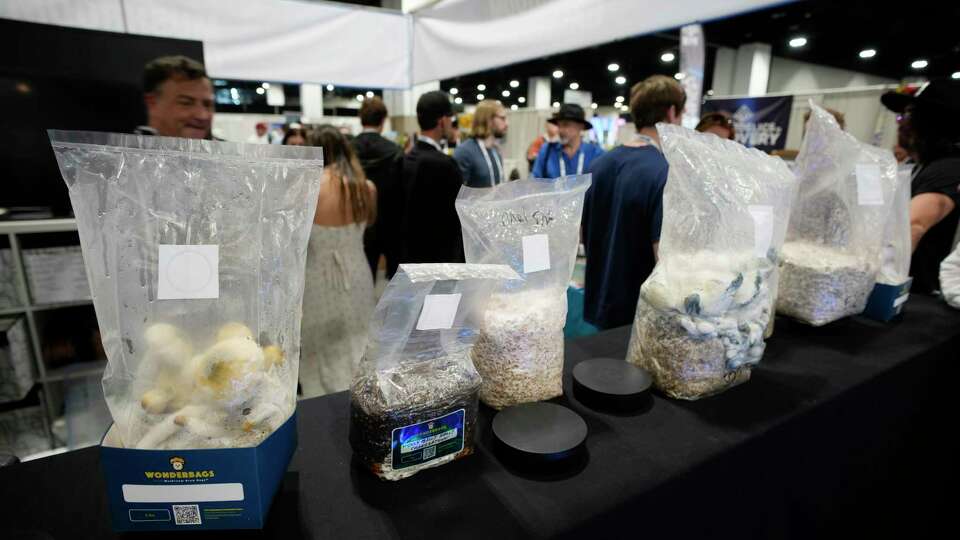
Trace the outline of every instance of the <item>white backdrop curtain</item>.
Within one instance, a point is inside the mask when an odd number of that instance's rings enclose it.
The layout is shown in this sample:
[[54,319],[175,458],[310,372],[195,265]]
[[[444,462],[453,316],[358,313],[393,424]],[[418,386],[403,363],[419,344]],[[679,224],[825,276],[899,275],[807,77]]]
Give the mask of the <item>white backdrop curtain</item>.
[[361,87],[406,88],[410,86],[412,20],[399,12],[353,7],[341,4],[279,0],[4,0],[0,4],[0,17],[39,23],[118,32],[196,40],[204,42],[205,63],[210,76],[231,79],[326,83]]
[[443,79],[553,54],[577,49],[701,21],[705,21],[785,2],[776,0],[634,0],[445,0],[415,13],[413,56],[413,82]]

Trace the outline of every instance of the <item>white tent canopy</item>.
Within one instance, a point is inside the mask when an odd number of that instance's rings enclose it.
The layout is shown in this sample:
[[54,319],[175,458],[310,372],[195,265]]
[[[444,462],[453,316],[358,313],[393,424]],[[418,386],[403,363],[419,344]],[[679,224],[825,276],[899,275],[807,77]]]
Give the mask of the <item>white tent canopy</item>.
[[495,1],[445,0],[415,13],[413,76],[414,83],[447,78],[562,52],[574,50],[696,22],[709,20],[784,2],[767,0],[502,0]]
[[362,87],[407,88],[418,83],[460,75],[700,21],[708,20],[780,3],[776,0],[539,0],[443,0],[411,14],[332,3],[287,0],[6,0],[0,3],[0,17],[56,25],[196,40],[204,42],[205,62],[212,76],[235,79],[326,83]]

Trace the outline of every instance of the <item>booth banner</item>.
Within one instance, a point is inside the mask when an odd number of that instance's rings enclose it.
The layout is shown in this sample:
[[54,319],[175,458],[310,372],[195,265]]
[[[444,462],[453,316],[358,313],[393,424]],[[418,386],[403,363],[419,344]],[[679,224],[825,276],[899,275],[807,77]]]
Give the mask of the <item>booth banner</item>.
[[729,114],[732,118],[736,134],[736,140],[742,144],[766,152],[785,148],[786,138],[789,126],[793,96],[784,97],[764,97],[721,99],[708,99],[703,106],[704,113],[721,111]]

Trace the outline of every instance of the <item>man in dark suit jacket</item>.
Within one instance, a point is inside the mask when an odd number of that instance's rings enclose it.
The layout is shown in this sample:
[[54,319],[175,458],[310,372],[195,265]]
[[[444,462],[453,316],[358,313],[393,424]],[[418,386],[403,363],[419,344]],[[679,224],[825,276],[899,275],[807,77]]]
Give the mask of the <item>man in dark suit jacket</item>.
[[[403,158],[399,196],[392,199],[391,204],[402,202],[403,208],[397,224],[398,263],[453,263],[464,262],[460,223],[455,207],[455,202],[463,181],[461,172],[454,159],[443,152],[440,142],[453,138],[453,109],[448,95],[441,91],[432,91],[421,96],[417,104],[417,114],[420,131],[413,149]],[[388,262],[388,274],[392,275],[397,266]]]
[[365,174],[377,187],[377,199],[378,213],[376,223],[369,223],[364,235],[364,248],[375,282],[377,275],[377,268],[381,254],[389,254],[391,234],[384,225],[383,210],[387,207],[390,194],[395,190],[396,176],[402,152],[398,146],[381,135],[388,113],[387,108],[379,97],[364,99],[360,109],[360,118],[363,131],[353,139],[352,143]]

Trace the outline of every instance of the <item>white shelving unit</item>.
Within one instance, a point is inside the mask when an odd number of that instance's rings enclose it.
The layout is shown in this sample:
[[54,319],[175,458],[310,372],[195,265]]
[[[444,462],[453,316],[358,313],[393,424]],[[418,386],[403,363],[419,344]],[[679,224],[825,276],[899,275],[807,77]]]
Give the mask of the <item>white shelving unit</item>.
[[44,414],[44,425],[53,449],[60,445],[53,433],[52,426],[57,416],[49,387],[49,385],[102,374],[106,361],[76,362],[63,367],[48,370],[44,361],[42,346],[39,335],[36,315],[41,312],[79,306],[92,305],[92,300],[46,304],[34,304],[30,290],[20,237],[31,234],[65,232],[77,231],[75,219],[45,219],[47,220],[0,221],[0,235],[6,235],[9,241],[12,262],[14,269],[17,294],[20,306],[0,309],[0,315],[22,315],[26,320],[36,378],[41,386],[40,393]]

